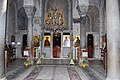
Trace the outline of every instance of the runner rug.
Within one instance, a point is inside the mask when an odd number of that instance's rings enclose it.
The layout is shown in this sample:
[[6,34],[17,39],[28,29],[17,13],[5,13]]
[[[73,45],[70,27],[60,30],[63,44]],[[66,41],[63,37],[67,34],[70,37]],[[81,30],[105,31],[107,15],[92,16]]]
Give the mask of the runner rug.
[[29,73],[31,74],[27,74],[29,75],[23,80],[35,80],[35,79],[38,75],[40,71],[41,71],[43,67],[41,66],[37,66]]
[[67,67],[70,78],[70,80],[82,80],[76,71],[74,67]]
[[[30,72],[30,74],[29,74],[24,78],[24,80],[36,80],[37,75],[38,76],[38,74],[41,72],[42,69],[43,69],[43,66],[37,66]],[[74,67],[66,67],[67,68],[68,74],[69,75],[69,80],[82,80],[77,72]],[[49,80],[55,80],[54,78],[53,79],[49,79]],[[43,79],[39,79],[39,80],[43,80]],[[48,79],[45,79],[45,80],[48,80]],[[55,76],[54,74],[53,76]],[[55,71],[54,72],[55,73]],[[55,67],[54,67],[55,68]],[[38,80],[38,79],[37,79]]]

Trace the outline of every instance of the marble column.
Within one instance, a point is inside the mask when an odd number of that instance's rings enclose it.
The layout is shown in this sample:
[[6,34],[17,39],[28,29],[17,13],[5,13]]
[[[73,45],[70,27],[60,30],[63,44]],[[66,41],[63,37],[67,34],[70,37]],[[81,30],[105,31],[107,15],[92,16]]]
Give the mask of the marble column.
[[120,80],[120,52],[119,43],[120,27],[120,20],[119,11],[118,0],[106,0],[106,8],[107,24],[107,76],[106,80]]
[[53,58],[53,47],[52,42],[53,44],[53,39],[54,35],[53,37],[53,32],[51,32],[51,38],[50,42],[51,40],[51,45],[50,46],[51,50],[50,54],[51,54],[50,58]]
[[5,23],[6,17],[6,12],[7,0],[0,0],[0,80],[4,80],[2,79],[4,76],[4,71],[5,73],[4,64],[4,49],[5,35],[5,25],[6,21]]
[[33,24],[32,20],[33,22],[33,17],[35,12],[34,7],[33,5],[29,6],[24,6],[26,14],[27,14],[28,20],[28,26],[27,39],[27,46],[31,49],[29,50],[30,56],[30,60],[31,62],[33,58],[31,57],[33,56],[32,53],[32,45],[34,44],[32,44],[33,30]]
[[32,39],[33,32],[32,28],[33,30],[32,23],[32,17],[28,17],[28,26],[27,39],[27,46],[31,48],[32,46]]
[[[73,40],[71,40],[70,41],[70,48],[73,49]],[[74,32],[70,31],[70,38],[72,39],[73,37],[73,33]]]
[[102,38],[104,25],[104,12],[103,14],[104,8],[104,1],[102,0],[100,4],[99,14],[100,22],[99,26],[100,28],[99,35],[100,33],[100,48],[102,48]]
[[30,47],[32,46],[32,42],[33,30],[33,21],[32,23],[35,11],[35,7],[33,5],[29,6],[25,6],[24,4],[25,11],[27,15],[28,21],[28,27],[27,40],[27,46]]
[[61,32],[61,53],[60,58],[63,58],[63,32]]
[[80,43],[81,49],[85,49],[86,47],[86,26],[83,24],[81,24],[80,27]]

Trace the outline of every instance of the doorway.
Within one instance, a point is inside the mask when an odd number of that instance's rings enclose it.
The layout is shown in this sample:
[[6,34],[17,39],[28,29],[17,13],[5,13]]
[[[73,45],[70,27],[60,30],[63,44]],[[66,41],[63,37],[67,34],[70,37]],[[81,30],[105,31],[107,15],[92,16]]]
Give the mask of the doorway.
[[94,34],[88,34],[87,38],[87,42],[88,54],[88,58],[93,58],[94,52],[94,47],[93,42],[94,44],[93,35]]
[[60,58],[61,52],[61,34],[59,33],[54,32],[53,37],[53,58]]
[[24,53],[23,53],[25,49],[27,46],[27,34],[23,34],[23,38],[22,51],[22,57],[25,57]]

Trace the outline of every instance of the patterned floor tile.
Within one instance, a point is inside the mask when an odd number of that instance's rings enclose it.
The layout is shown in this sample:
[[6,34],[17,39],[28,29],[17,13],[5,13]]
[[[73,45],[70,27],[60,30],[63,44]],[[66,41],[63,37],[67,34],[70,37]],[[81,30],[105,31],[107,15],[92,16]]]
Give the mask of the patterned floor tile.
[[67,67],[70,78],[70,80],[81,80],[80,76],[79,76],[74,67]]
[[36,68],[23,80],[35,80],[37,76],[42,69],[44,67],[38,66],[34,67]]

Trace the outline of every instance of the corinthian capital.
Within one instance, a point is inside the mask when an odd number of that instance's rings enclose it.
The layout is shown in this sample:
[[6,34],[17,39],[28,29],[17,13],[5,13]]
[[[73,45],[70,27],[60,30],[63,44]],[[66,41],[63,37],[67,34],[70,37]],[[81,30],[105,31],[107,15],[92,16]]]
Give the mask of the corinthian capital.
[[88,12],[89,0],[78,0],[78,7],[77,5],[78,14],[82,17],[86,16],[87,10]]
[[35,6],[31,5],[28,6],[27,4],[25,7],[24,5],[24,8],[28,18],[31,17],[33,17],[36,11],[36,10]]

